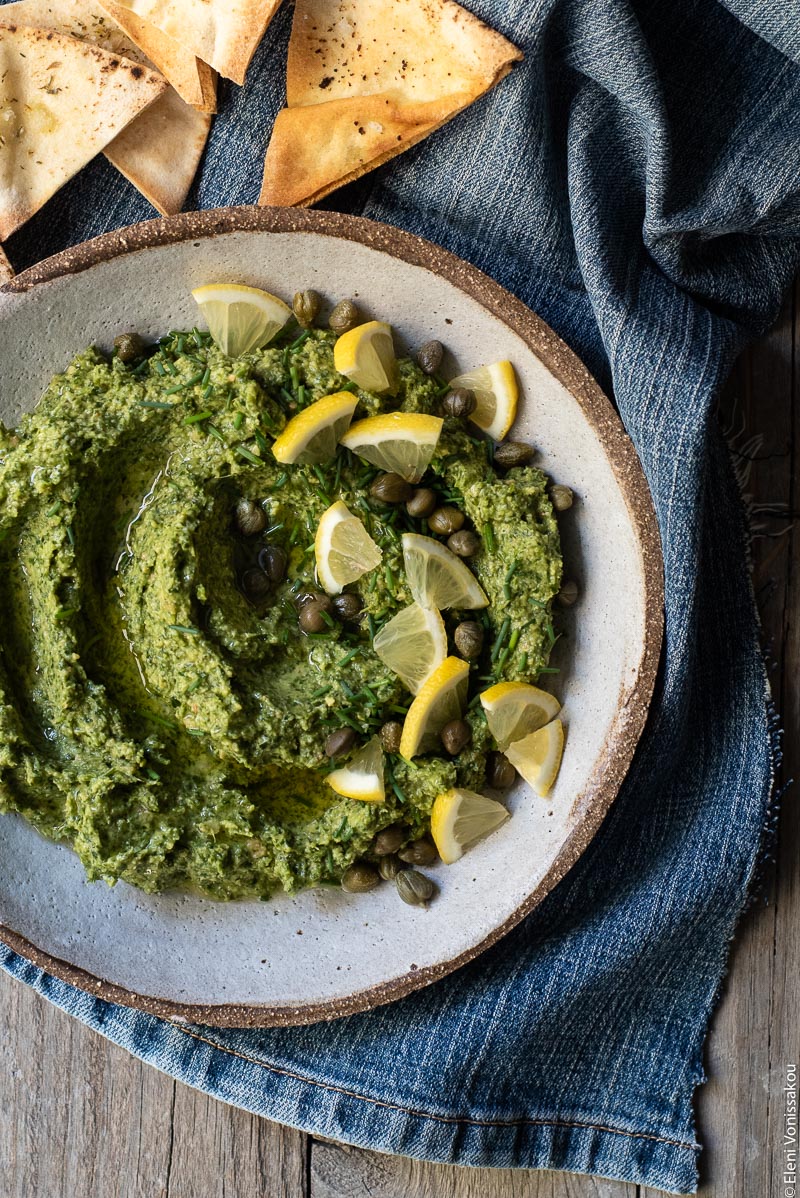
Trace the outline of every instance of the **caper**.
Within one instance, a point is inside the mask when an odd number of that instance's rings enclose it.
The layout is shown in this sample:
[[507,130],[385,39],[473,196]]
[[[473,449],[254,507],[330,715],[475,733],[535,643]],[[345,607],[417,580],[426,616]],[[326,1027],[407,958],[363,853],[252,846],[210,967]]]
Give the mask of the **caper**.
[[496,446],[493,457],[494,463],[504,469],[525,465],[530,461],[534,453],[533,447],[525,443],[514,441],[508,441]]
[[486,782],[488,786],[498,790],[506,790],[512,785],[516,776],[515,768],[504,754],[497,750],[488,754],[486,768]]
[[444,350],[441,342],[437,340],[430,340],[422,345],[418,350],[416,356],[417,362],[422,370],[429,375],[435,374],[440,368],[443,358]]
[[331,612],[332,604],[328,596],[319,595],[313,597],[309,596],[300,608],[298,618],[299,626],[304,633],[320,633],[330,626],[324,616]]
[[560,484],[556,484],[549,488],[549,495],[554,509],[558,512],[562,512],[567,510],[572,507],[574,500],[574,494],[571,488]]
[[400,744],[402,733],[402,724],[394,720],[390,720],[383,724],[380,730],[380,738],[383,749],[387,752],[395,754],[399,752]]
[[428,523],[430,530],[440,535],[448,535],[461,529],[465,520],[464,513],[457,508],[449,506],[444,506],[436,509],[428,518]]
[[418,518],[427,518],[435,509],[439,500],[436,494],[431,488],[417,488],[413,493],[406,504],[406,510],[411,517]]
[[564,582],[556,598],[560,604],[567,607],[572,606],[578,598],[579,590],[576,582],[572,580]]
[[454,638],[456,647],[460,655],[467,660],[471,660],[479,656],[483,647],[484,635],[484,630],[481,624],[476,621],[467,620],[459,623],[455,629]]
[[358,309],[353,301],[346,299],[336,303],[329,317],[329,327],[339,334],[343,334],[358,324],[360,319]]
[[319,294],[315,290],[308,289],[295,293],[293,298],[292,309],[299,325],[305,329],[310,328],[318,316],[321,303]]
[[461,419],[468,417],[476,408],[476,398],[474,392],[470,389],[458,387],[450,391],[444,398],[441,406],[443,414],[450,417]]
[[472,732],[469,724],[462,719],[457,719],[448,722],[441,730],[440,737],[443,747],[452,756],[456,755],[471,742]]
[[397,853],[401,861],[414,865],[430,866],[438,859],[438,853],[432,840],[428,837],[422,837],[409,844]]
[[394,855],[382,856],[378,864],[378,869],[381,876],[384,880],[389,881],[395,880],[398,874],[407,867]]
[[380,876],[377,870],[370,864],[366,862],[354,862],[343,874],[341,880],[341,887],[345,892],[354,894],[367,892],[379,885]]
[[481,542],[478,536],[470,530],[463,529],[450,535],[447,540],[447,546],[452,552],[461,557],[469,557],[475,554],[481,546]]
[[413,869],[400,871],[395,878],[395,885],[401,899],[409,905],[425,907],[434,894],[436,889],[434,883],[426,876]]
[[356,733],[350,726],[344,726],[330,733],[326,739],[324,749],[325,755],[330,758],[342,755],[350,751],[356,743]]
[[124,363],[129,363],[135,360],[143,354],[144,344],[140,336],[135,333],[125,333],[118,336],[114,339],[114,353],[117,358]]
[[262,569],[256,568],[252,568],[245,571],[242,577],[242,587],[247,596],[252,600],[257,601],[262,600],[269,593],[271,584],[269,579]]
[[345,592],[335,597],[332,602],[333,613],[342,623],[353,623],[358,621],[362,614],[362,606],[360,598],[357,594]]
[[258,534],[267,526],[267,515],[261,506],[248,498],[242,497],[237,503],[235,511],[235,521],[238,529],[244,536],[250,536]]
[[377,476],[370,486],[370,495],[374,498],[389,504],[397,504],[404,503],[409,500],[413,492],[413,487],[409,482],[396,473],[384,473]]
[[395,823],[381,830],[374,839],[372,849],[375,855],[380,857],[396,853],[401,847],[408,835],[409,829],[403,824]]
[[257,562],[272,584],[278,585],[285,577],[288,561],[287,553],[279,546],[268,545],[259,551]]

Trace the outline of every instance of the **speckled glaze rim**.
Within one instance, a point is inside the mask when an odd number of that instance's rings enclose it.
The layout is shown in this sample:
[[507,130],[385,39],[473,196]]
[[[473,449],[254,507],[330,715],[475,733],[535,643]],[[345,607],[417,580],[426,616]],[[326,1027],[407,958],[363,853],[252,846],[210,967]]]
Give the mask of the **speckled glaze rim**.
[[447,975],[491,947],[531,912],[568,872],[588,846],[607,813],[626,774],[645,723],[655,681],[663,634],[663,561],[659,534],[649,490],[638,457],[613,407],[583,364],[555,333],[523,303],[482,272],[439,247],[415,235],[351,215],[299,209],[236,207],[189,213],[144,222],[100,236],[47,259],[7,282],[1,291],[23,293],[48,281],[87,270],[106,260],[137,251],[184,241],[199,241],[234,232],[316,233],[360,243],[436,274],[459,289],[512,329],[577,400],[608,458],[625,499],[640,546],[645,590],[644,642],[635,685],[621,697],[610,737],[577,804],[578,823],[562,846],[544,879],[506,920],[481,941],[458,956],[342,998],[321,1003],[279,1007],[247,1004],[188,1005],[132,992],[48,954],[13,929],[0,925],[0,937],[8,946],[54,976],[103,999],[177,1021],[224,1027],[291,1026],[333,1019],[374,1008],[407,995]]

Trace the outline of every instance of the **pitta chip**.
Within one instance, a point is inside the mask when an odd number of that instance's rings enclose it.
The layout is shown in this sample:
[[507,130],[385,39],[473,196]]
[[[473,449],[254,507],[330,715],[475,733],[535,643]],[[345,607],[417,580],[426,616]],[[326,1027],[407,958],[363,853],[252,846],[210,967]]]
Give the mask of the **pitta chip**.
[[115,0],[115,7],[124,7],[148,21],[212,67],[221,75],[239,84],[243,83],[247,67],[266,29],[280,4],[280,0]]
[[165,80],[144,66],[52,30],[0,25],[0,239],[4,240],[36,212],[65,183],[110,142],[133,119],[167,89]]
[[424,138],[498,83],[523,56],[515,46],[452,0],[296,0],[287,67],[287,108],[278,115],[268,149],[259,203],[282,206],[312,204],[336,188],[368,172]]
[[182,98],[189,104],[204,112],[216,112],[216,72],[205,62],[198,58],[182,44],[122,4],[109,0],[103,0],[102,6],[113,19],[169,81]]
[[[105,148],[105,154],[123,175],[164,215],[180,211],[196,171],[208,134],[210,118],[185,104],[172,88],[168,89]],[[143,52],[94,0],[18,0],[4,7],[3,17],[17,24],[51,29],[84,40],[153,69]]]

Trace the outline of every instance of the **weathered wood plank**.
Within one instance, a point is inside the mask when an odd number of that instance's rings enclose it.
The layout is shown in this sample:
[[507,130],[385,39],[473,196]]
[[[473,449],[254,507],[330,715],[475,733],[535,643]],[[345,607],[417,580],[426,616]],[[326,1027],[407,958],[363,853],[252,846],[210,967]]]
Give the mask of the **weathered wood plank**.
[[306,1198],[306,1161],[305,1136],[211,1099],[175,1082],[106,1041],[6,975],[0,974],[0,1193],[6,1198],[199,1198]]
[[543,1171],[475,1169],[431,1164],[366,1151],[327,1141],[313,1140],[311,1147],[311,1179],[310,1198],[409,1198],[636,1198],[638,1187],[601,1179]]

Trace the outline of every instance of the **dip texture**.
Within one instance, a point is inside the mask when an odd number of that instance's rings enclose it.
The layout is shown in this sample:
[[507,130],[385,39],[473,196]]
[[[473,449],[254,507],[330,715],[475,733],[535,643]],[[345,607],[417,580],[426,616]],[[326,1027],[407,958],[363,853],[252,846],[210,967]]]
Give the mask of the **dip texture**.
[[[204,333],[172,334],[131,365],[88,348],[52,381],[34,413],[0,435],[0,808],[18,811],[48,837],[73,845],[90,879],[123,880],[149,891],[188,886],[222,900],[335,881],[368,848],[377,831],[400,820],[417,836],[428,830],[430,808],[437,794],[455,785],[481,789],[490,739],[479,703],[468,708],[473,743],[456,757],[387,758],[387,799],[382,805],[339,797],[326,784],[325,737],[350,722],[362,743],[388,719],[402,720],[412,696],[371,650],[371,634],[412,598],[404,579],[401,532],[427,532],[424,523],[369,497],[369,483],[379,471],[344,451],[323,467],[280,466],[269,451],[273,439],[298,408],[349,385],[333,368],[334,333],[318,330],[233,360],[223,355]],[[463,422],[447,419],[425,483],[465,512],[484,544],[469,563],[489,597],[484,654],[473,666],[470,697],[494,679],[536,680],[554,642],[549,608],[562,580],[558,532],[543,472],[527,466],[496,474],[485,445]],[[384,553],[381,566],[350,587],[362,599],[364,619],[308,637],[299,629],[295,594],[314,584],[314,537],[320,515],[338,498],[360,517]],[[400,391],[388,400],[360,392],[356,417],[393,409],[438,413],[442,386],[408,360],[400,360]],[[240,580],[267,542],[288,554],[287,576],[262,603],[247,598]],[[243,496],[262,504],[268,520],[263,535],[246,538],[235,531],[233,512]],[[514,651],[490,655],[500,633]],[[444,614],[450,637],[460,613]]]

